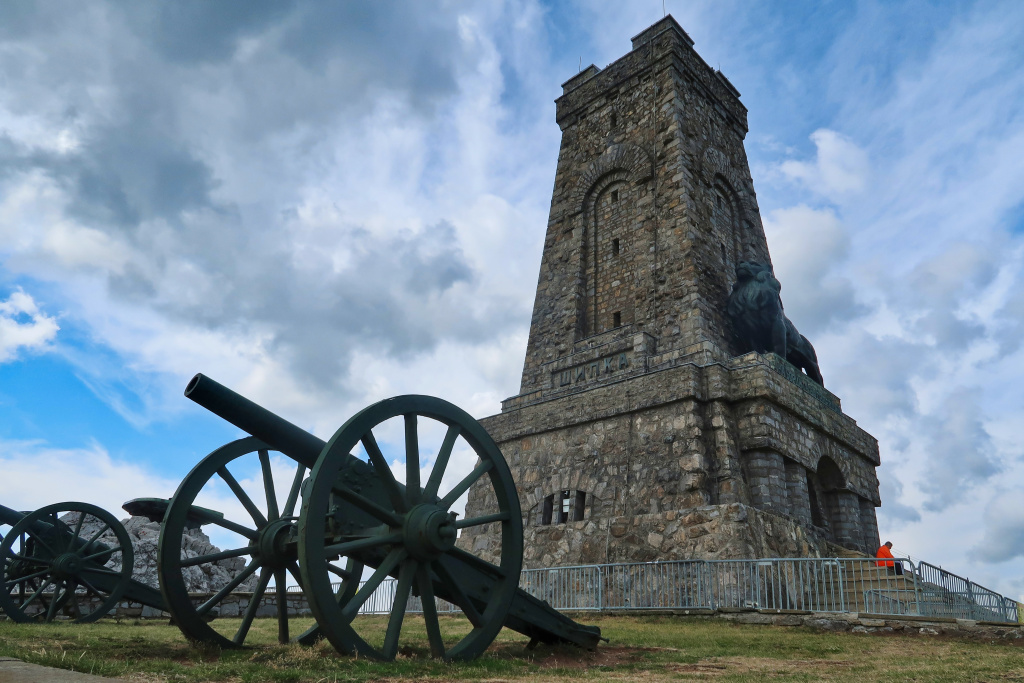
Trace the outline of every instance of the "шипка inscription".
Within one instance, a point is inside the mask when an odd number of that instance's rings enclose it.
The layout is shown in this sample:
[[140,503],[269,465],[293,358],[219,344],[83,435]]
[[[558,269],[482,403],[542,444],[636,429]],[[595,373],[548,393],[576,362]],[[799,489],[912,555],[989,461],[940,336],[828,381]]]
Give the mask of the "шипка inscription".
[[557,387],[565,387],[571,385],[580,385],[600,377],[607,377],[629,368],[630,364],[628,354],[624,352],[605,357],[556,372]]

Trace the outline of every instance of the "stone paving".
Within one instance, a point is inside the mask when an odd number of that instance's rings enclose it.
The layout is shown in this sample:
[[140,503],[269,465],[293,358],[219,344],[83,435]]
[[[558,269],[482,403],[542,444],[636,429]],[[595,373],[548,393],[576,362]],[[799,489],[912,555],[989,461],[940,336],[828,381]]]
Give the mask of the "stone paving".
[[0,657],[0,683],[98,683],[104,681],[114,681],[114,679],[27,663],[17,659],[6,657]]

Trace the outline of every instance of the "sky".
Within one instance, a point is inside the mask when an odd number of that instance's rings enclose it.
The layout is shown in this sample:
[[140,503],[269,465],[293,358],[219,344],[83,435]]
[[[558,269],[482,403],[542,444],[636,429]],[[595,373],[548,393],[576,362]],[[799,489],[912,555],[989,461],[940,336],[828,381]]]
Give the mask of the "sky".
[[[191,375],[200,371],[326,440],[357,410],[388,396],[413,392],[439,396],[482,418],[518,391],[560,139],[552,102],[581,65],[605,66],[630,50],[630,38],[664,16],[661,0],[522,0],[383,2],[11,2],[0,4],[0,504],[26,510],[65,499],[92,501],[120,514],[120,503],[139,496],[169,496],[201,457],[242,433],[181,395]],[[750,113],[746,149],[786,313],[816,347],[825,381],[850,416],[880,441],[880,531],[898,554],[931,562],[1015,598],[1024,598],[1024,447],[1019,437],[1024,390],[1024,4],[1015,2],[664,0],[706,62],[730,78]]]

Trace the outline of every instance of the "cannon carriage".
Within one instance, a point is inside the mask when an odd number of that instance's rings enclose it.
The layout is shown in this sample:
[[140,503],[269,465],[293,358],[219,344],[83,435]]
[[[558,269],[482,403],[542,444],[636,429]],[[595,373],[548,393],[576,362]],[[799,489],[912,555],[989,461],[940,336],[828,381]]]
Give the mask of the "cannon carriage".
[[12,527],[0,543],[0,610],[15,622],[39,621],[50,622],[64,617],[78,623],[92,622],[106,615],[123,599],[164,610],[164,602],[159,590],[133,579],[134,553],[129,535],[119,521],[107,511],[94,505],[78,502],[62,502],[24,513],[0,505],[0,522]]
[[[0,504],[0,524],[12,527],[5,536],[0,533],[0,612],[16,622],[51,622],[58,619],[79,623],[93,622],[112,612],[119,601],[133,602],[162,611],[168,611],[159,589],[132,578],[135,565],[134,548],[127,530],[110,512],[97,506],[81,502],[61,502],[23,513]],[[143,516],[162,524],[170,500],[158,498],[137,498],[124,503],[123,508],[131,514]],[[186,528],[199,528],[224,516],[215,510],[192,506],[186,513]]]

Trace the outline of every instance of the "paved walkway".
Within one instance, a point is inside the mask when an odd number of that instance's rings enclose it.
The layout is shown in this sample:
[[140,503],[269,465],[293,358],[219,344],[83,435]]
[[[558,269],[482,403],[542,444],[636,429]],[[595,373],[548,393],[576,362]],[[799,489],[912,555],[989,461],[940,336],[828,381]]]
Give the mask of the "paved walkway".
[[26,663],[17,659],[6,657],[0,657],[0,683],[100,683],[106,681],[114,681],[114,679]]

